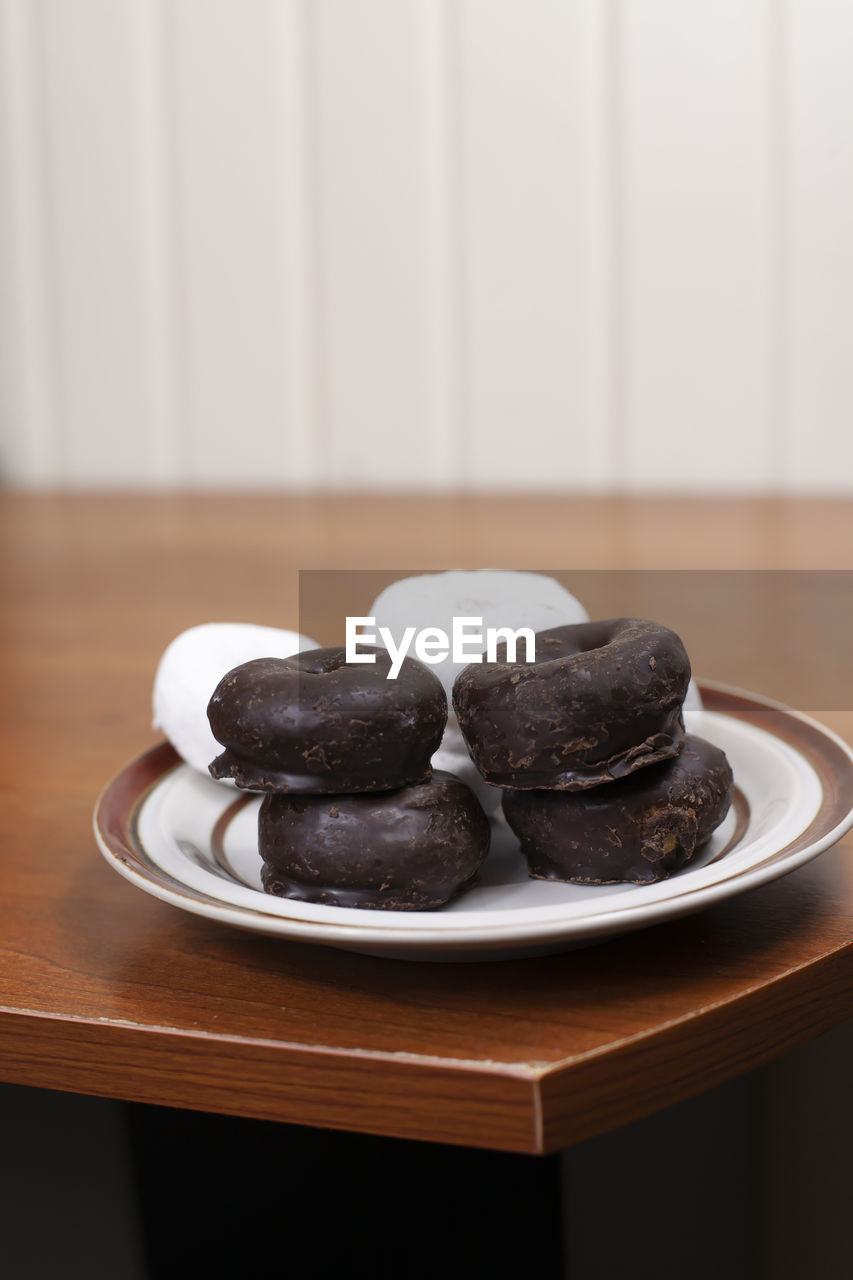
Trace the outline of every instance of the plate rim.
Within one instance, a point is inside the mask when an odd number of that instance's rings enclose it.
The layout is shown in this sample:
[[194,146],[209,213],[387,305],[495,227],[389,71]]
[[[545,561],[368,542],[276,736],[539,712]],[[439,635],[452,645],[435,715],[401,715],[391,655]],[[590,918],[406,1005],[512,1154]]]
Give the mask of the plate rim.
[[[816,857],[837,842],[853,825],[853,748],[836,733],[807,714],[768,697],[711,680],[696,681],[711,711],[754,722],[756,713],[773,713],[783,724],[759,726],[800,754],[817,771],[823,795],[821,805],[801,834],[757,866],[723,880],[658,902],[646,902],[581,918],[533,923],[433,928],[411,924],[405,929],[371,929],[369,921],[357,924],[299,919],[232,904],[181,883],[146,856],[144,847],[135,835],[136,818],[152,790],[184,762],[168,741],[161,741],[126,763],[102,788],[93,811],[93,827],[97,845],[108,863],[126,879],[154,897],[196,915],[285,939],[380,951],[477,951],[486,948],[508,951],[560,942],[583,942],[649,926],[699,910],[785,875]],[[848,799],[843,801],[840,783],[825,757],[829,747],[842,757],[852,787]],[[806,838],[828,808],[838,819],[814,841]],[[836,783],[835,794],[827,794],[827,779]],[[801,727],[799,734],[792,733],[791,722]]]

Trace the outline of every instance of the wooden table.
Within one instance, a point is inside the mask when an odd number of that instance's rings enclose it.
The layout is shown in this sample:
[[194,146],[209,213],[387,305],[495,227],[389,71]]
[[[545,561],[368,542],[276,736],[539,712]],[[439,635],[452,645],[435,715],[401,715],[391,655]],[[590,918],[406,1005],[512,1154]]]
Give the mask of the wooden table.
[[[0,496],[2,543],[2,860],[0,864],[0,1080],[50,1088],[318,1126],[522,1152],[548,1153],[630,1121],[748,1070],[849,1016],[853,991],[853,839],[786,879],[711,910],[604,945],[549,958],[492,964],[436,965],[386,961],[255,937],[180,912],[121,881],[99,856],[90,830],[97,791],[124,762],[157,739],[150,729],[150,685],[159,654],[175,633],[204,620],[241,620],[296,626],[297,569],[312,567],[468,567],[849,568],[853,535],[853,504],[819,500],[672,500],[547,497]],[[835,728],[853,736],[853,716],[840,712],[829,718]]]

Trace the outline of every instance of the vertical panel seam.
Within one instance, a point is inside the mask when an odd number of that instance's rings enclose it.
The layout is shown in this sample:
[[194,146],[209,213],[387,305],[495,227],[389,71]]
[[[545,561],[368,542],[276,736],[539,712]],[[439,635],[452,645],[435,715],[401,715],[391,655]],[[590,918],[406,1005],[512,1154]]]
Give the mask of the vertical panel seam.
[[138,94],[141,198],[142,210],[140,233],[142,243],[143,271],[151,276],[142,280],[148,348],[145,370],[148,383],[148,452],[151,480],[173,485],[186,475],[180,394],[180,363],[178,359],[178,308],[176,294],[177,261],[175,231],[173,166],[170,162],[171,146],[165,120],[168,97],[166,86],[168,58],[163,9],[160,0],[137,0],[135,30],[139,43],[136,54],[139,87]]
[[185,215],[177,146],[179,79],[174,5],[168,0],[149,0],[160,6],[160,57],[163,70],[160,126],[163,132],[163,189],[168,249],[171,264],[169,298],[172,326],[174,385],[177,439],[175,451],[179,483],[188,484],[194,480],[195,455],[189,370],[189,321],[187,263],[185,248]]
[[584,488],[599,489],[612,486],[614,455],[613,422],[614,341],[613,254],[614,221],[613,178],[613,85],[609,5],[597,0],[581,0],[577,7],[581,26],[576,36],[582,62],[580,72],[585,82],[580,114],[582,132],[584,221],[582,227],[580,249],[582,267],[581,322],[583,353],[582,429],[586,442]]
[[426,242],[424,286],[428,356],[425,362],[427,410],[425,425],[433,451],[433,472],[429,480],[447,485],[458,475],[461,463],[458,423],[458,311],[455,301],[457,281],[457,257],[453,151],[455,102],[451,84],[451,19],[446,0],[421,0],[419,32],[423,49],[424,130],[426,207],[424,234]]
[[286,348],[284,365],[284,411],[287,417],[282,455],[285,465],[290,447],[297,458],[298,471],[287,478],[301,487],[316,480],[318,474],[317,439],[314,420],[316,405],[316,289],[313,274],[316,230],[310,174],[312,138],[310,137],[307,19],[301,0],[289,0],[279,8],[277,60],[283,85],[290,76],[290,87],[283,87],[279,98],[282,132],[279,156],[281,207],[283,229],[282,258],[282,315]]
[[788,51],[788,0],[767,0],[768,135],[766,141],[769,156],[767,215],[768,254],[766,287],[768,324],[767,393],[765,408],[767,488],[789,488],[796,482],[791,473],[792,452],[788,365],[790,287],[788,278],[790,233],[789,223],[788,151],[789,137],[787,96],[790,80],[787,63]]
[[322,138],[318,56],[317,5],[315,0],[302,0],[302,55],[305,69],[304,84],[304,124],[306,139],[306,183],[305,200],[309,223],[315,230],[308,247],[310,258],[310,278],[313,284],[313,306],[306,320],[312,332],[312,429],[315,474],[333,478],[330,487],[335,487],[336,469],[331,449],[328,350],[326,255],[324,251],[324,196],[322,180],[322,166],[319,155]]
[[454,448],[451,455],[454,488],[461,489],[474,484],[472,425],[470,397],[471,376],[469,335],[468,268],[465,236],[467,193],[464,174],[462,138],[465,127],[463,84],[464,51],[462,45],[461,6],[451,0],[447,5],[447,19],[444,24],[447,104],[445,121],[447,153],[448,230],[450,295],[448,300],[452,315],[450,337],[453,348],[451,368],[453,419],[449,427]]
[[625,216],[625,191],[623,121],[624,101],[620,81],[620,40],[623,21],[621,0],[609,0],[605,5],[605,27],[608,118],[606,122],[608,151],[610,216],[610,247],[609,304],[611,313],[609,328],[610,356],[608,367],[611,383],[608,401],[609,417],[610,487],[622,489],[629,487],[629,477],[626,470],[627,412],[627,333],[624,302],[625,294],[627,220]]
[[32,85],[34,93],[33,141],[37,148],[42,202],[39,217],[38,235],[42,245],[42,272],[45,313],[45,359],[48,366],[44,373],[50,388],[46,401],[50,407],[50,430],[53,448],[53,481],[67,483],[69,476],[70,444],[64,407],[64,385],[63,348],[59,312],[59,252],[56,223],[50,212],[56,205],[55,174],[55,158],[51,141],[49,92],[46,63],[46,32],[48,19],[43,0],[36,0],[35,4],[24,8],[25,20],[30,26],[29,48],[32,58]]

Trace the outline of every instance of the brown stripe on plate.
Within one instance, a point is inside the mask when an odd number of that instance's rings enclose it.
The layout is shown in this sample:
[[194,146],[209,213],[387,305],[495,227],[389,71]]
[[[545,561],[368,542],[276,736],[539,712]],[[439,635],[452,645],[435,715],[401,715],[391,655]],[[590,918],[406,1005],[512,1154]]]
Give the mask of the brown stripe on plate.
[[705,709],[746,721],[788,744],[806,758],[816,771],[822,788],[822,802],[813,820],[800,835],[765,860],[759,865],[766,866],[806,848],[831,834],[848,815],[853,801],[853,762],[844,747],[829,736],[829,730],[800,717],[792,710],[767,704],[748,695],[699,683]]
[[[210,838],[210,845],[213,858],[220,869],[232,880],[251,888],[256,888],[233,868],[227,856],[224,845],[225,837],[229,825],[254,797],[254,793],[244,793],[236,798],[219,816],[213,827]],[[723,848],[702,866],[708,866],[718,862],[735,849],[741,842],[748,828],[750,819],[750,810],[748,800],[742,791],[736,785],[733,789],[732,805],[735,815],[735,826],[731,836]]]
[[[96,821],[99,834],[114,856],[135,873],[185,899],[220,908],[233,906],[218,898],[188,886],[165,872],[149,858],[139,838],[137,827],[139,813],[150,793],[171,771],[183,763],[169,742],[162,742],[126,765],[106,787],[97,804]],[[255,915],[266,921],[266,914],[250,908],[240,907],[241,913]]]
[[237,815],[255,798],[257,793],[244,792],[235,799],[219,816],[212,829],[210,839],[210,847],[213,858],[217,864],[227,875],[230,879],[239,883],[248,884],[245,880],[237,874],[229,862],[224,847],[225,834],[230,824]]
[[732,805],[735,815],[735,827],[729,840],[724,847],[712,858],[701,865],[708,866],[718,862],[735,849],[741,842],[748,828],[750,820],[750,810],[747,798],[739,788],[735,785],[732,796]]

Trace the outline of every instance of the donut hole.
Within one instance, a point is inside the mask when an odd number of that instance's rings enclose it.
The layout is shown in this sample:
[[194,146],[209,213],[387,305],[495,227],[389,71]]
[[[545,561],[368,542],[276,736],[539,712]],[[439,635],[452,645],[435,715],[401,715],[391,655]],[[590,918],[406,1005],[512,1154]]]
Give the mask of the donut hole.
[[611,645],[618,634],[620,629],[620,625],[611,621],[604,621],[599,623],[587,624],[576,650],[578,654],[590,654],[605,649]]

